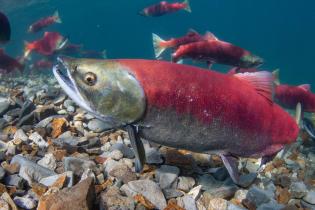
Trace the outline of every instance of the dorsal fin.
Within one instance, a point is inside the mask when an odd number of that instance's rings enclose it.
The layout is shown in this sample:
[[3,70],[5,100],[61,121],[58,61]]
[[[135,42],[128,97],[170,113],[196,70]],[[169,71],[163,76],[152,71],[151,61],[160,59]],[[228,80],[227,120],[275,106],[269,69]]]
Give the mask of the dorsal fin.
[[311,90],[311,85],[309,84],[301,84],[303,85],[299,85],[298,87],[308,92],[312,91]]
[[199,34],[196,30],[192,29],[189,29],[186,35],[189,36],[195,35]]
[[208,40],[217,40],[215,41],[219,40],[214,34],[208,31],[207,31],[205,35],[204,36],[205,39]]
[[274,78],[274,82],[276,85],[280,85],[280,78],[279,80],[280,73],[280,69],[275,69],[272,73]]
[[236,77],[253,85],[258,94],[259,94],[265,98],[270,102],[273,103],[273,96],[274,90],[273,77],[272,73],[265,71],[260,71],[258,72],[254,72],[248,73],[250,72],[242,73],[238,73],[234,75]]

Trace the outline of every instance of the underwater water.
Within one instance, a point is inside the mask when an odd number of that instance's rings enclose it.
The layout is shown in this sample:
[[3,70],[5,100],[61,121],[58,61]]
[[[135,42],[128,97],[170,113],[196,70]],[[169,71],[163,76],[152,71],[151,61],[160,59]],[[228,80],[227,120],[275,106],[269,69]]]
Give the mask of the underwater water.
[[[313,13],[315,5],[313,0],[306,0],[302,3],[282,0],[277,1],[269,0],[262,1],[206,0],[191,1],[192,13],[188,14],[184,11],[157,18],[147,18],[137,15],[138,10],[156,2],[152,0],[142,1],[127,1],[119,0],[95,1],[91,2],[70,0],[66,1],[55,0],[50,2],[40,1],[36,4],[32,1],[30,6],[13,9],[9,5],[9,17],[12,23],[12,41],[9,45],[5,46],[8,51],[14,55],[22,54],[24,40],[33,40],[41,36],[41,32],[35,35],[26,33],[27,27],[33,22],[44,16],[51,15],[55,10],[59,11],[63,24],[57,24],[50,27],[46,31],[57,31],[66,36],[74,43],[83,44],[86,48],[96,50],[107,50],[109,58],[145,58],[150,59],[154,58],[151,33],[155,33],[166,39],[173,37],[178,37],[186,33],[190,28],[202,33],[209,30],[219,38],[247,49],[264,58],[265,62],[261,69],[273,70],[277,68],[281,69],[281,80],[287,83],[294,84],[313,83],[313,67],[315,42],[313,42],[315,31],[314,27],[315,17]],[[0,4],[0,10],[6,12],[7,8],[2,8],[3,4]]]
[[[7,209],[57,209],[63,210],[84,209],[121,209],[238,210],[250,209],[301,210],[315,209],[315,95],[310,91],[315,89],[305,84],[315,85],[314,75],[315,45],[315,1],[269,0],[260,1],[246,0],[190,0],[191,14],[184,10],[158,17],[147,17],[137,14],[144,8],[159,1],[155,0],[136,1],[112,0],[81,1],[77,0],[0,0],[0,11],[7,15],[11,26],[11,40],[3,43],[3,31],[0,27],[0,205]],[[184,35],[193,30],[203,35],[209,32],[200,43],[219,46],[211,59],[222,63],[213,65],[211,69],[224,73],[243,62],[243,55],[234,62],[234,54],[245,49],[262,58],[265,62],[257,69],[247,68],[244,74],[218,74],[207,69],[206,62],[199,62],[203,55],[191,55],[196,61],[184,59],[185,66],[162,62],[156,60],[152,37],[153,33],[166,40]],[[54,23],[37,32],[31,33],[30,25],[44,17],[52,16],[57,10],[62,23]],[[142,59],[155,61],[105,60],[95,61],[57,57],[64,54],[79,58]],[[280,69],[280,83],[294,86],[279,85],[270,71]],[[162,56],[162,60],[171,61],[173,52],[169,48]],[[63,53],[71,45],[79,51],[73,53]],[[43,58],[43,63],[36,63]]]

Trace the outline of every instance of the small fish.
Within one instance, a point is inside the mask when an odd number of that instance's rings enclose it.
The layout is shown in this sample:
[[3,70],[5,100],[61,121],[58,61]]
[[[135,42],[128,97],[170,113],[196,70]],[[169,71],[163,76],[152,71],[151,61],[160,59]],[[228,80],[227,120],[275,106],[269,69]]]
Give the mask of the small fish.
[[3,44],[8,43],[6,42],[10,41],[11,33],[11,29],[10,24],[8,18],[4,14],[0,12],[0,43]]
[[62,23],[62,20],[60,19],[58,11],[57,11],[51,16],[45,17],[37,21],[29,26],[28,31],[30,33],[34,33],[38,32],[47,27],[53,24],[58,23]]
[[176,12],[180,10],[184,10],[190,13],[191,11],[189,0],[184,0],[184,2],[180,3],[179,2],[171,3],[164,1],[159,2],[159,3],[145,8],[141,11],[139,13],[140,15],[145,16],[153,17],[157,17]]
[[263,59],[259,57],[244,49],[227,42],[221,41],[211,33],[209,31],[206,36],[207,41],[201,41],[190,43],[185,45],[181,45],[172,55],[172,61],[176,62],[184,58],[190,58],[194,60],[204,61],[207,62],[210,67],[214,63],[229,65],[237,67],[246,68],[253,68],[263,64]]
[[303,113],[304,112],[310,112],[314,113],[315,111],[315,94],[311,92],[311,86],[308,84],[303,84],[298,86],[294,86],[283,84],[276,86],[275,95],[275,99],[277,103],[278,103],[285,108],[290,109],[295,109],[297,104],[301,103]]
[[44,36],[40,39],[32,42],[31,43],[25,42],[25,45],[24,58],[27,58],[32,51],[34,51],[42,55],[48,56],[53,55],[56,51],[60,50],[65,46],[68,41],[68,39],[64,37],[57,32],[45,32]]
[[7,74],[15,71],[16,70],[20,70],[18,71],[23,72],[24,68],[24,64],[22,63],[18,60],[14,58],[13,58],[5,53],[3,49],[0,49],[0,72],[4,74]]
[[187,34],[185,36],[177,38],[173,38],[168,40],[164,40],[162,39],[157,35],[153,33],[152,36],[155,55],[156,58],[160,57],[160,56],[165,50],[170,48],[175,49],[182,45],[194,42],[200,41],[204,39],[204,37],[197,32],[193,30],[189,30]]
[[272,74],[268,72],[261,72],[231,75],[222,74],[214,71],[206,71],[200,68],[161,61],[123,59],[117,60],[78,59],[66,57],[59,57],[59,63],[53,67],[53,72],[62,89],[81,107],[103,121],[109,124],[111,128],[126,128],[133,135],[132,141],[137,153],[137,169],[142,169],[141,165],[144,160],[143,144],[139,142],[139,137],[162,145],[201,153],[220,154],[233,180],[238,183],[238,173],[236,165],[237,157],[253,157],[270,156],[276,153],[286,145],[295,141],[298,135],[299,129],[294,119],[278,105],[272,102],[273,80]]

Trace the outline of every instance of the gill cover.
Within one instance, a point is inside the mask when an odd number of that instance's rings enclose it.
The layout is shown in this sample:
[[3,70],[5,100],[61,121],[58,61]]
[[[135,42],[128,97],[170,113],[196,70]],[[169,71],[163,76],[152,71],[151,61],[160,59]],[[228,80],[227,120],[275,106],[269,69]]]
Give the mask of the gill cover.
[[89,106],[90,110],[89,111],[97,117],[103,119],[108,122],[110,122],[115,126],[120,126],[132,123],[140,119],[145,111],[146,104],[145,95],[142,87],[135,77],[128,69],[128,68],[122,65],[117,61],[90,59],[84,59],[62,58],[63,63],[66,68],[71,79],[74,84],[81,99]]

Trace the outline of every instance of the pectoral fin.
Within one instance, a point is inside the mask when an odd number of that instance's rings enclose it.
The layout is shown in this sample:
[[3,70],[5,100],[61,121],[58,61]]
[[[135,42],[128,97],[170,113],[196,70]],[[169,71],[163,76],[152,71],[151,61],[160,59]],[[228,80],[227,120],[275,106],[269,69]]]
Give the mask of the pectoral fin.
[[143,167],[146,161],[145,152],[143,144],[138,134],[137,129],[136,127],[132,125],[125,126],[127,131],[130,139],[131,145],[134,151],[135,155],[135,170],[138,174],[139,173],[143,170]]
[[238,162],[237,158],[230,155],[225,155],[221,154],[220,156],[224,164],[230,175],[230,176],[235,184],[238,184],[240,179],[240,177],[238,169]]

